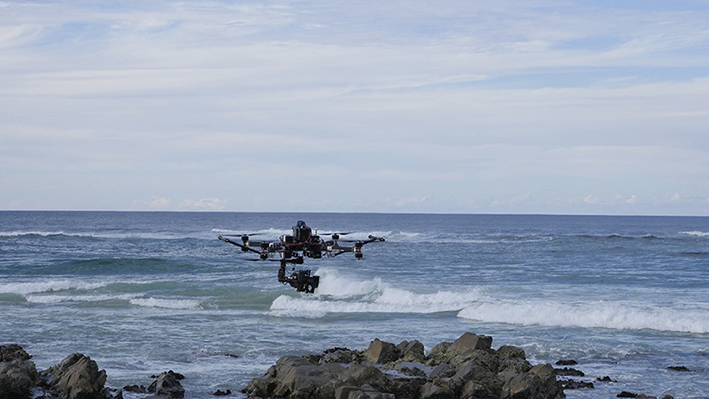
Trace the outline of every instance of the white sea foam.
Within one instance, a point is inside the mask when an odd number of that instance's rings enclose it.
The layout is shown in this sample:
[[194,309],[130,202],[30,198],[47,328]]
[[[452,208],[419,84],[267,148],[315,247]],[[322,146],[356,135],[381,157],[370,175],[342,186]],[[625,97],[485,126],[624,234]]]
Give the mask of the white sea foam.
[[68,302],[98,302],[116,300],[123,301],[127,301],[138,296],[137,294],[122,294],[120,295],[26,295],[26,301],[33,303],[44,303],[46,304]]
[[149,298],[134,298],[130,300],[130,304],[137,306],[148,307],[172,309],[199,309],[201,303],[199,300],[181,299],[164,299],[151,297]]
[[39,282],[22,282],[4,283],[0,284],[0,293],[25,295],[39,293],[72,290],[90,290],[100,288],[109,284],[104,282],[94,283],[70,280],[51,280],[53,281]]
[[680,232],[680,234],[688,235],[692,236],[701,237],[709,237],[709,232],[695,231],[682,231],[684,232]]
[[[70,235],[62,231],[12,231],[8,232],[0,232],[0,237],[12,237],[33,236],[40,236],[47,237],[51,236]],[[73,236],[79,236],[74,234]]]
[[709,333],[709,313],[702,309],[682,310],[654,307],[644,305],[613,302],[591,302],[563,303],[547,301],[507,301],[485,301],[473,304],[460,311],[458,317],[480,321],[527,325],[595,328],[651,330],[702,333]]
[[446,311],[458,311],[468,306],[480,297],[480,293],[476,290],[471,290],[459,292],[447,291],[439,291],[435,293],[425,294],[415,293],[407,290],[391,287],[377,278],[370,280],[356,280],[342,276],[334,270],[319,270],[321,282],[316,294],[298,297],[283,295],[275,299],[270,308],[272,314],[278,316],[319,318],[331,313],[432,313]]

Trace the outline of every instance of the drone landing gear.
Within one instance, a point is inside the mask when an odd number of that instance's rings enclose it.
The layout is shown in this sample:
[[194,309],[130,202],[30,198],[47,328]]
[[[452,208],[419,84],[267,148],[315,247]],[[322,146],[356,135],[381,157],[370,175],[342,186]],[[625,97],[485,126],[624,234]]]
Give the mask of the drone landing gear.
[[302,264],[302,258],[301,257],[299,263],[298,259],[292,260],[281,260],[281,264],[278,275],[278,281],[285,285],[288,284],[299,292],[314,293],[315,288],[317,288],[319,284],[319,276],[311,276],[311,270],[294,270],[290,276],[286,276],[286,264],[289,262],[297,264]]

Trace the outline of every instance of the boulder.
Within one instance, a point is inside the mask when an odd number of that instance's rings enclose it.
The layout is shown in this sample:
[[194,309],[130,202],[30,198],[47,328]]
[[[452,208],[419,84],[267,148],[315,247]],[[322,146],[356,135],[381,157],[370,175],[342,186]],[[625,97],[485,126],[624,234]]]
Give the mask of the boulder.
[[396,346],[392,343],[380,341],[378,338],[370,343],[369,348],[365,352],[365,358],[369,361],[373,363],[383,364],[396,361],[399,357],[399,352]]
[[31,389],[36,382],[38,376],[37,369],[32,361],[19,359],[8,361],[4,361],[0,366],[0,399],[22,399],[30,397]]
[[148,392],[162,396],[167,399],[179,399],[184,398],[185,391],[180,382],[178,381],[184,378],[181,374],[175,373],[171,370],[159,374],[148,388]]
[[[261,377],[251,381],[243,392],[250,398],[376,399],[410,398],[423,399],[468,399],[479,398],[502,399],[558,399],[564,397],[562,386],[557,382],[553,367],[549,365],[530,366],[522,349],[510,346],[502,347],[497,351],[491,349],[492,338],[466,333],[453,343],[442,343],[435,346],[427,359],[421,359],[424,346],[417,341],[405,341],[397,346],[375,339],[361,357],[351,356],[341,348],[322,355],[310,355],[302,357],[284,356]],[[421,361],[405,361],[407,357]],[[341,364],[335,361],[342,358]]]
[[487,350],[491,349],[492,337],[486,336],[481,336],[468,332],[466,332],[460,337],[452,343],[451,347],[455,348],[461,351],[470,350]]
[[401,357],[400,361],[407,362],[412,362],[421,363],[425,361],[424,345],[416,339],[410,342],[404,341],[397,346],[397,350]]
[[31,357],[22,347],[16,344],[9,344],[11,345],[0,346],[0,363],[13,361],[14,360],[29,360]]
[[522,373],[506,374],[507,378],[503,387],[500,398],[504,399],[525,399],[542,398],[553,399],[565,397],[562,385],[556,379],[552,364],[541,364],[533,367],[528,373]]
[[104,397],[103,391],[106,378],[106,374],[105,370],[99,370],[96,362],[82,354],[76,353],[68,356],[59,363],[40,373],[40,384],[45,388],[56,391],[64,398],[69,399],[99,399]]

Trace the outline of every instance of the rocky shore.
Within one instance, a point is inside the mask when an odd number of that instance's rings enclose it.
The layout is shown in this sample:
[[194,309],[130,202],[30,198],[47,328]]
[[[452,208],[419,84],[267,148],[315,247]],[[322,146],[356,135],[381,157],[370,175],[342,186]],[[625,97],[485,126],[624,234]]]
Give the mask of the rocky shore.
[[[594,383],[615,383],[609,376],[588,380],[582,372],[571,367],[577,364],[574,360],[560,360],[555,367],[550,364],[531,365],[523,349],[512,346],[502,346],[497,349],[492,349],[492,337],[466,333],[452,342],[442,342],[436,345],[426,354],[424,345],[416,340],[395,344],[375,339],[365,350],[352,350],[345,348],[330,348],[320,354],[300,356],[282,356],[263,376],[253,379],[241,392],[251,399],[281,398],[291,399],[556,399],[565,397],[564,390],[594,388]],[[124,391],[145,399],[180,399],[186,397],[180,381],[185,377],[171,370],[152,376],[153,381],[149,386],[131,385],[120,388],[105,387],[106,372],[87,356],[78,353],[70,355],[50,368],[39,372],[26,351],[18,345],[0,346],[0,399],[122,399]],[[655,397],[623,391],[616,396],[651,399]],[[217,390],[213,396],[230,396],[233,392]],[[684,373],[689,370],[679,365],[667,368]],[[673,399],[668,395],[662,399]]]
[[555,399],[564,397],[563,387],[556,379],[553,366],[549,364],[532,365],[526,360],[524,351],[519,347],[503,346],[496,350],[491,348],[492,337],[466,333],[453,342],[442,342],[431,349],[429,355],[425,355],[424,346],[418,341],[404,341],[397,345],[375,339],[365,351],[354,351],[344,348],[336,348],[326,351],[321,355],[297,357],[293,356],[282,357],[264,376],[251,381],[244,391],[250,398],[255,398],[372,399],[414,398],[421,399],[487,398],[516,399]]

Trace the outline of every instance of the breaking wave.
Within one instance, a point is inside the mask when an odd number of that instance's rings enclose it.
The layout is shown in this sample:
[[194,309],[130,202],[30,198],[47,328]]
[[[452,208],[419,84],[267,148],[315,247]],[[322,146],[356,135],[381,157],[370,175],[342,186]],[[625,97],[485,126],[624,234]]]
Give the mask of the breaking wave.
[[146,307],[170,309],[182,309],[186,310],[195,309],[201,309],[201,301],[188,299],[164,299],[151,297],[149,298],[135,298],[130,300],[130,304],[137,306]]
[[709,232],[695,231],[682,231],[684,232],[680,232],[680,234],[692,236],[697,237],[701,237],[705,238],[709,237]]
[[109,284],[108,282],[101,282],[95,283],[76,281],[66,279],[64,280],[58,280],[43,282],[22,282],[4,283],[0,284],[0,294],[15,294],[24,295],[40,293],[74,290],[91,290],[103,287]]
[[525,325],[620,329],[641,330],[646,329],[653,330],[698,333],[709,333],[709,311],[698,309],[680,310],[614,302],[594,302],[562,303],[547,301],[509,301],[483,302],[472,304],[459,312],[458,317],[477,321]]
[[458,292],[450,291],[439,291],[434,293],[422,294],[389,286],[377,278],[359,281],[340,275],[337,271],[325,269],[318,271],[320,278],[320,287],[315,295],[304,295],[297,297],[282,295],[275,299],[270,308],[270,313],[275,316],[292,317],[320,318],[332,313],[432,313],[450,311],[458,311],[468,306],[480,297],[480,293],[476,290]]

